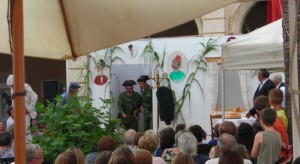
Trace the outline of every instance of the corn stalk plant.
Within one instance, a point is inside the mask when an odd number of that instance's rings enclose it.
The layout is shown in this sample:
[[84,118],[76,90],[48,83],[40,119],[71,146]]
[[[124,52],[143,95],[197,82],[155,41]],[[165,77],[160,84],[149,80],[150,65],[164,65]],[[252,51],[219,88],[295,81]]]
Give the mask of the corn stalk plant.
[[[189,65],[196,64],[196,66],[193,71],[188,71],[192,73],[190,73],[185,85],[183,89],[182,96],[177,100],[174,90],[172,88],[170,80],[168,77],[164,77],[167,83],[167,87],[172,91],[173,95],[173,100],[175,104],[176,114],[176,116],[181,115],[184,123],[185,123],[185,120],[183,116],[181,111],[184,104],[187,99],[189,100],[191,99],[191,95],[190,88],[194,82],[198,86],[201,93],[203,94],[203,89],[199,81],[195,77],[199,71],[206,71],[207,65],[207,64],[204,59],[205,55],[207,55],[210,51],[214,50],[216,45],[216,41],[213,39],[209,39],[205,44],[203,43],[199,43],[202,49],[201,50],[199,54],[193,56],[191,60],[189,61]],[[158,54],[153,48],[151,40],[150,40],[144,49],[141,58],[144,59],[144,63],[148,62],[152,63],[153,58],[156,63],[156,64],[154,68],[154,73],[158,70],[165,72],[164,70],[165,58],[166,53],[165,48],[162,55],[162,59],[160,59]]]
[[200,47],[201,45],[202,50],[200,50],[200,53],[193,56],[189,63],[190,67],[194,62],[196,65],[197,66],[193,68],[195,69],[190,73],[185,85],[183,89],[183,95],[179,98],[178,102],[177,102],[179,106],[178,105],[177,115],[180,111],[181,112],[182,107],[186,99],[190,100],[191,99],[191,95],[190,88],[192,85],[192,84],[196,84],[200,90],[203,96],[203,89],[199,81],[195,77],[199,71],[204,70],[202,71],[206,71],[207,69],[207,64],[205,60],[204,59],[205,55],[206,55],[210,52],[215,49],[216,44],[216,40],[212,39],[209,39],[205,44],[203,43],[199,43]]

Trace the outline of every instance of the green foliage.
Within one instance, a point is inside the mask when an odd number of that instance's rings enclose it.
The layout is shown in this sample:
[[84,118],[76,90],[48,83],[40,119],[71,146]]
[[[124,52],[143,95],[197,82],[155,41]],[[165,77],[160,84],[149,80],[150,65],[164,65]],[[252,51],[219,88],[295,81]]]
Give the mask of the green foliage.
[[[56,107],[56,104],[50,103],[46,108],[42,103],[38,103],[36,107],[40,115],[39,123],[45,125],[44,133],[40,136],[36,135],[33,138],[33,143],[37,143],[40,144],[44,151],[45,159],[50,160],[54,160],[57,155],[62,152],[71,147],[75,147],[79,148],[86,154],[91,152],[96,151],[96,146],[99,138],[104,135],[108,135],[114,137],[119,144],[121,140],[122,129],[115,129],[116,125],[120,123],[120,120],[115,120],[111,119],[111,114],[108,110],[98,109],[92,107],[91,99],[85,98],[80,98],[79,101],[73,101],[68,104],[61,106]],[[60,101],[62,100],[60,96],[57,96],[56,101]]]

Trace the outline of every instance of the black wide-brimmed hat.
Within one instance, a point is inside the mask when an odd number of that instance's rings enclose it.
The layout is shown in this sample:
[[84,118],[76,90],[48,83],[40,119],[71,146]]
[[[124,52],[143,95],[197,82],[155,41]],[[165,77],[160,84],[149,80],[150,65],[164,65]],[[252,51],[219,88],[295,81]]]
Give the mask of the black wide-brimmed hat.
[[127,80],[121,85],[126,86],[132,86],[136,84],[138,84],[133,80]]
[[146,75],[142,75],[136,80],[139,82],[144,82],[144,84],[147,80],[151,79]]

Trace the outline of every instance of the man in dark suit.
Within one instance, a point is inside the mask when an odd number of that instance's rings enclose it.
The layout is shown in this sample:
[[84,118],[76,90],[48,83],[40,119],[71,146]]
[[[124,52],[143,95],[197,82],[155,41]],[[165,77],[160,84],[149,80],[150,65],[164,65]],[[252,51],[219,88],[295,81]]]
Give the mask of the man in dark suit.
[[[273,82],[269,79],[270,73],[265,69],[260,69],[257,75],[258,79],[260,82],[260,83],[254,95],[253,100],[257,97],[261,95],[264,95],[268,97],[268,94],[271,89],[275,88],[275,86]],[[254,108],[251,108],[247,114],[246,113],[246,117],[255,116],[253,115],[257,114]]]

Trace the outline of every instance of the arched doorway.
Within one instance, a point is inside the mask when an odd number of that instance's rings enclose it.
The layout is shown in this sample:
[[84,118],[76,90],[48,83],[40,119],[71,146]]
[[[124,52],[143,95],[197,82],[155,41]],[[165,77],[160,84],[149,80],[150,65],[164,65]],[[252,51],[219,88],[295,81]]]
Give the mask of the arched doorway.
[[242,33],[245,34],[255,30],[256,29],[261,27],[267,24],[267,2],[265,1],[260,2],[256,3],[248,13],[245,18],[242,25]]

